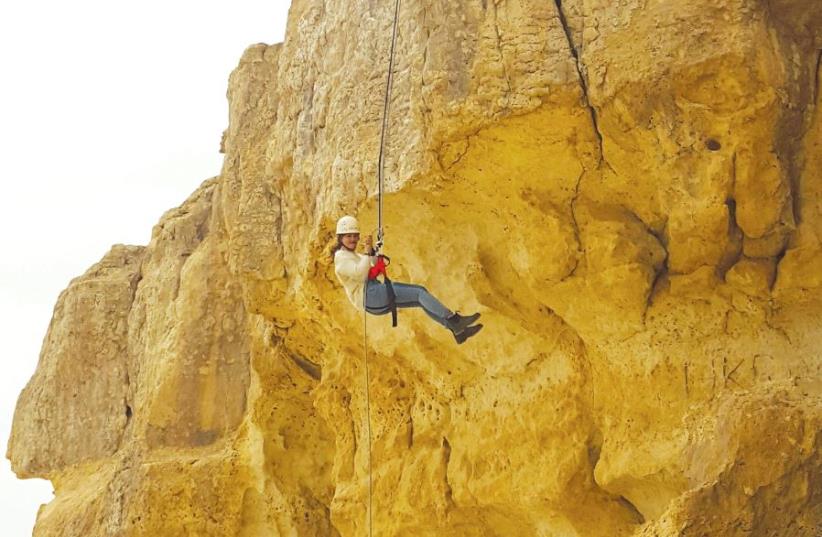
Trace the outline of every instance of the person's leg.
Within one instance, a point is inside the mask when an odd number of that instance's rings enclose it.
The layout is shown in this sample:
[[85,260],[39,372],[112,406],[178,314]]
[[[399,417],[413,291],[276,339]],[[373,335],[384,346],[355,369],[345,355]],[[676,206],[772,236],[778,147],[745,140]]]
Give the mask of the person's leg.
[[[469,338],[477,334],[483,326],[482,324],[471,325],[479,317],[479,313],[464,317],[449,310],[423,287],[418,285],[391,282],[395,295],[395,306],[401,308],[420,307],[430,317],[439,324],[451,331],[458,344],[462,344]],[[388,294],[386,284],[376,281],[369,281],[366,288],[365,299],[367,312],[377,315],[382,315],[391,311],[388,304]]]
[[443,326],[450,329],[446,319],[454,313],[448,309],[422,286],[395,282],[391,282],[395,293],[395,304],[400,308],[421,307],[429,317]]

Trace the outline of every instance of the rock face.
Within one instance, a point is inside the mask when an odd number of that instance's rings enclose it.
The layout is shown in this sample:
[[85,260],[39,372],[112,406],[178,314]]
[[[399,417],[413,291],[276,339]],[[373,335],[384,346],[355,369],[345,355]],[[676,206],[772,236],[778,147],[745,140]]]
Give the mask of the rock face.
[[[480,0],[459,3],[424,0],[402,4],[387,162],[386,232],[393,279],[423,284],[452,308],[482,311],[485,330],[462,346],[421,312],[404,310],[395,330],[385,317],[367,319],[374,536],[818,536],[822,530],[822,125],[820,106],[822,14],[801,0],[586,1]],[[229,80],[230,123],[223,140],[224,169],[158,223],[148,247],[117,246],[59,297],[37,371],[20,397],[7,453],[18,475],[52,479],[57,497],[38,514],[35,536],[368,536],[368,440],[363,323],[335,279],[329,252],[337,217],[355,213],[368,229],[375,225],[376,162],[393,1],[293,0],[284,44],[250,46]]]

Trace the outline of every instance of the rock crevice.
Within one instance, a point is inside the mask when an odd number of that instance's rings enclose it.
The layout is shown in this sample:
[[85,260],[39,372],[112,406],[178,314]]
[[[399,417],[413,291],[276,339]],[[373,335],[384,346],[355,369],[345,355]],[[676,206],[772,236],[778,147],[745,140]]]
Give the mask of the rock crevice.
[[581,98],[590,115],[591,122],[593,129],[598,141],[599,151],[599,164],[606,162],[603,145],[603,136],[598,124],[597,111],[590,101],[587,76],[580,56],[581,46],[578,48],[574,41],[572,31],[569,26],[564,12],[562,6],[562,0],[555,0],[557,16],[566,37],[569,51],[573,58],[582,94]]

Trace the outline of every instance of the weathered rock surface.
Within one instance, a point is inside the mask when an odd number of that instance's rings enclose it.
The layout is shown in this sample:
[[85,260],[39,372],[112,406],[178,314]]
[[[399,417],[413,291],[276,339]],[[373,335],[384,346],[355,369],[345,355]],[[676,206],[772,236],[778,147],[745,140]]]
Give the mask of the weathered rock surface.
[[[375,536],[819,536],[822,532],[822,124],[819,111],[822,12],[800,0],[586,1],[480,0],[458,3],[424,1],[402,4],[388,151],[387,242],[394,279],[424,284],[453,308],[482,311],[486,329],[462,347],[420,312],[403,311],[397,330],[383,317],[368,319]],[[374,227],[376,158],[393,2],[294,0],[284,44],[250,46],[229,80],[230,123],[223,140],[224,169],[158,223],[147,247],[117,246],[59,297],[37,371],[20,398],[7,453],[19,475],[51,478],[57,497],[40,511],[35,536],[239,535],[367,536],[368,450],[362,322],[336,282],[329,256],[335,219],[348,212]]]

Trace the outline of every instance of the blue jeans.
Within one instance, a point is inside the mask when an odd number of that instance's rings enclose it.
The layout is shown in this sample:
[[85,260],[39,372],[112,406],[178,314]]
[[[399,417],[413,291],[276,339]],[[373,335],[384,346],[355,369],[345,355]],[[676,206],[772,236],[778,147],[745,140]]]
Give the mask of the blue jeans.
[[[430,318],[447,328],[446,318],[451,316],[452,312],[441,303],[422,286],[402,283],[392,282],[395,295],[395,303],[398,308],[404,308],[421,307]],[[387,288],[385,284],[376,280],[368,280],[365,295],[365,310],[374,315],[383,315],[389,313]]]

